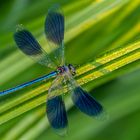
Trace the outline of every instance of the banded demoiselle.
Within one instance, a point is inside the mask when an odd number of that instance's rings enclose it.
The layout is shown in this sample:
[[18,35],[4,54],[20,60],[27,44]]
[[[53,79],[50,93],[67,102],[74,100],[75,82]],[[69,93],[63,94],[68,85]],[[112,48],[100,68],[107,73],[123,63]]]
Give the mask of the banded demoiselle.
[[29,56],[37,62],[41,64],[50,68],[54,69],[54,71],[44,76],[40,77],[36,79],[7,90],[0,92],[0,95],[4,95],[18,90],[38,82],[52,77],[56,77],[48,91],[48,96],[46,104],[47,108],[46,109],[48,119],[51,126],[57,133],[61,135],[66,135],[68,123],[66,109],[63,99],[63,95],[65,91],[63,87],[67,87],[67,91],[71,93],[72,100],[76,107],[82,112],[92,117],[96,117],[102,114],[104,109],[102,105],[91,96],[87,91],[83,90],[81,86],[74,80],[74,75],[76,75],[76,73],[75,69],[72,64],[67,65],[65,64],[64,51],[64,15],[59,5],[55,5],[48,10],[47,16],[45,22],[45,33],[49,48],[54,50],[51,54],[47,53],[47,51],[40,46],[40,45],[30,32],[28,30],[21,28],[14,34],[14,39],[19,49],[25,54]]

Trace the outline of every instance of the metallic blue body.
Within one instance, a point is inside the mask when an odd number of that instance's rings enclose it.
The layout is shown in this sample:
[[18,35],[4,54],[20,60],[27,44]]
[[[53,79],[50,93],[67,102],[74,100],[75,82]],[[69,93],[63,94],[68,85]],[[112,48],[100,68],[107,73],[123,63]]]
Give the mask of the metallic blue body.
[[8,94],[16,91],[31,85],[38,82],[45,80],[57,75],[57,71],[53,71],[55,72],[52,72],[48,74],[43,76],[36,79],[23,84],[17,86],[10,89],[5,90],[0,92],[0,96]]

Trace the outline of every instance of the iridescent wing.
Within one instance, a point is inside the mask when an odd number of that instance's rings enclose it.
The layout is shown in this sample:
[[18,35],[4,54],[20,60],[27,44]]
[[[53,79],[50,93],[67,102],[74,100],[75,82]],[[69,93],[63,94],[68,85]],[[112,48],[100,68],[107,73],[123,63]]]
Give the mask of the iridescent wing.
[[104,119],[104,116],[101,114],[105,114],[103,113],[104,111],[103,106],[94,98],[86,91],[82,89],[82,86],[81,88],[69,73],[67,74],[69,78],[69,86],[68,86],[70,91],[72,94],[72,100],[76,107],[82,112],[88,115],[89,116],[95,117],[98,118]]
[[62,11],[59,5],[54,5],[53,7],[48,10],[48,12],[45,22],[45,32],[49,47],[51,48],[49,49],[53,51],[52,52],[50,56],[52,60],[56,63],[57,66],[61,66],[64,65],[65,61],[64,63],[64,41],[63,43],[64,37],[64,16]]
[[84,90],[79,86],[78,86],[74,88],[72,95],[72,99],[74,103],[80,111],[90,116],[98,117],[98,116],[102,114],[103,110],[103,108],[101,104],[86,91]]
[[47,106],[46,110],[48,119],[51,126],[56,132],[57,134],[62,135],[66,135],[67,131],[68,122],[67,117],[65,106],[64,101],[63,103],[62,95],[59,95],[63,93],[64,93],[62,85],[63,81],[63,77],[59,76],[54,80],[54,82],[52,84],[51,88],[49,90],[47,100]]
[[19,29],[14,35],[14,39],[19,49],[25,54],[29,56],[37,62],[42,65],[44,65],[51,68],[56,68],[56,66],[51,60],[49,57],[49,56],[46,51],[42,48],[41,47],[40,45],[34,37],[30,32],[24,29]]

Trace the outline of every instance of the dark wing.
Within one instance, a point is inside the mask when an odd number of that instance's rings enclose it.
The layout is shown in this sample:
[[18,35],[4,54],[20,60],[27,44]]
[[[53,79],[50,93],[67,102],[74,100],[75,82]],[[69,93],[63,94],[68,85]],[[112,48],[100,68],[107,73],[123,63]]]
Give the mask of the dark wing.
[[69,77],[69,82],[68,87],[70,91],[72,94],[72,98],[73,102],[80,111],[90,116],[95,117],[100,119],[104,119],[105,117],[104,109],[102,105],[94,98],[86,91],[81,88],[73,78],[71,74],[69,73],[67,73],[68,79]]
[[99,115],[103,112],[103,108],[101,104],[96,100],[88,93],[79,86],[78,87],[74,87],[76,88],[74,89],[72,95],[72,99],[74,103],[77,107],[79,110],[88,115],[91,116],[97,117]]
[[21,29],[17,31],[14,35],[14,39],[19,49],[25,54],[29,56],[36,61],[41,64],[51,68],[56,68],[55,64],[53,63],[49,57],[49,56],[45,50],[42,49],[40,45],[30,32],[24,29]]
[[64,16],[62,11],[59,5],[55,5],[49,9],[48,12],[45,22],[45,32],[49,47],[51,48],[49,49],[53,51],[52,52],[50,56],[52,60],[57,64],[55,65],[61,66],[59,65],[64,65],[65,61],[64,63],[64,42],[63,44],[64,36]]
[[51,88],[49,90],[47,101],[47,106],[46,110],[48,119],[51,126],[56,132],[57,134],[62,135],[66,135],[67,131],[68,122],[67,117],[65,106],[64,102],[61,95],[60,94],[64,93],[62,85],[62,77],[57,77],[52,84]]

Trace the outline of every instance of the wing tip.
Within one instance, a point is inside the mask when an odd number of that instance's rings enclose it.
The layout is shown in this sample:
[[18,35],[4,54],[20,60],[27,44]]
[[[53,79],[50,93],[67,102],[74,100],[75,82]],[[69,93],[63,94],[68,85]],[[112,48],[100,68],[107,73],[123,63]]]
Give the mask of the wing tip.
[[54,129],[55,133],[58,134],[58,135],[63,137],[68,136],[68,131],[67,127],[59,129]]
[[89,94],[85,91],[79,86],[77,87],[76,87],[72,95],[72,99],[74,103],[80,111],[91,117],[92,117],[96,118],[100,120],[106,120],[108,118],[107,115],[107,114],[102,105],[95,99]]
[[45,33],[48,40],[55,44],[60,45],[61,45],[64,39],[64,29],[65,31],[64,27],[65,29],[64,24],[64,16],[62,10],[61,10],[59,5],[58,5],[51,7],[48,11],[48,12],[45,22]]
[[48,13],[52,11],[57,11],[55,12],[61,11],[61,5],[59,3],[55,3],[52,7],[48,9]]
[[14,42],[15,40],[16,44],[21,51],[27,55],[31,55],[30,56],[42,54],[41,46],[40,45],[37,41],[32,34],[32,33],[27,30],[23,28],[18,27],[20,28],[14,33],[13,38],[14,36]]
[[105,109],[103,107],[103,109],[100,113],[95,116],[93,116],[94,118],[100,121],[107,121],[109,119],[109,115]]
[[67,130],[68,122],[67,115],[64,102],[63,101],[62,96],[60,95],[58,96],[57,96],[48,100],[47,101],[47,105],[46,103],[47,107],[46,109],[48,120],[53,130],[55,130],[56,133],[62,136],[68,135],[67,134]]

